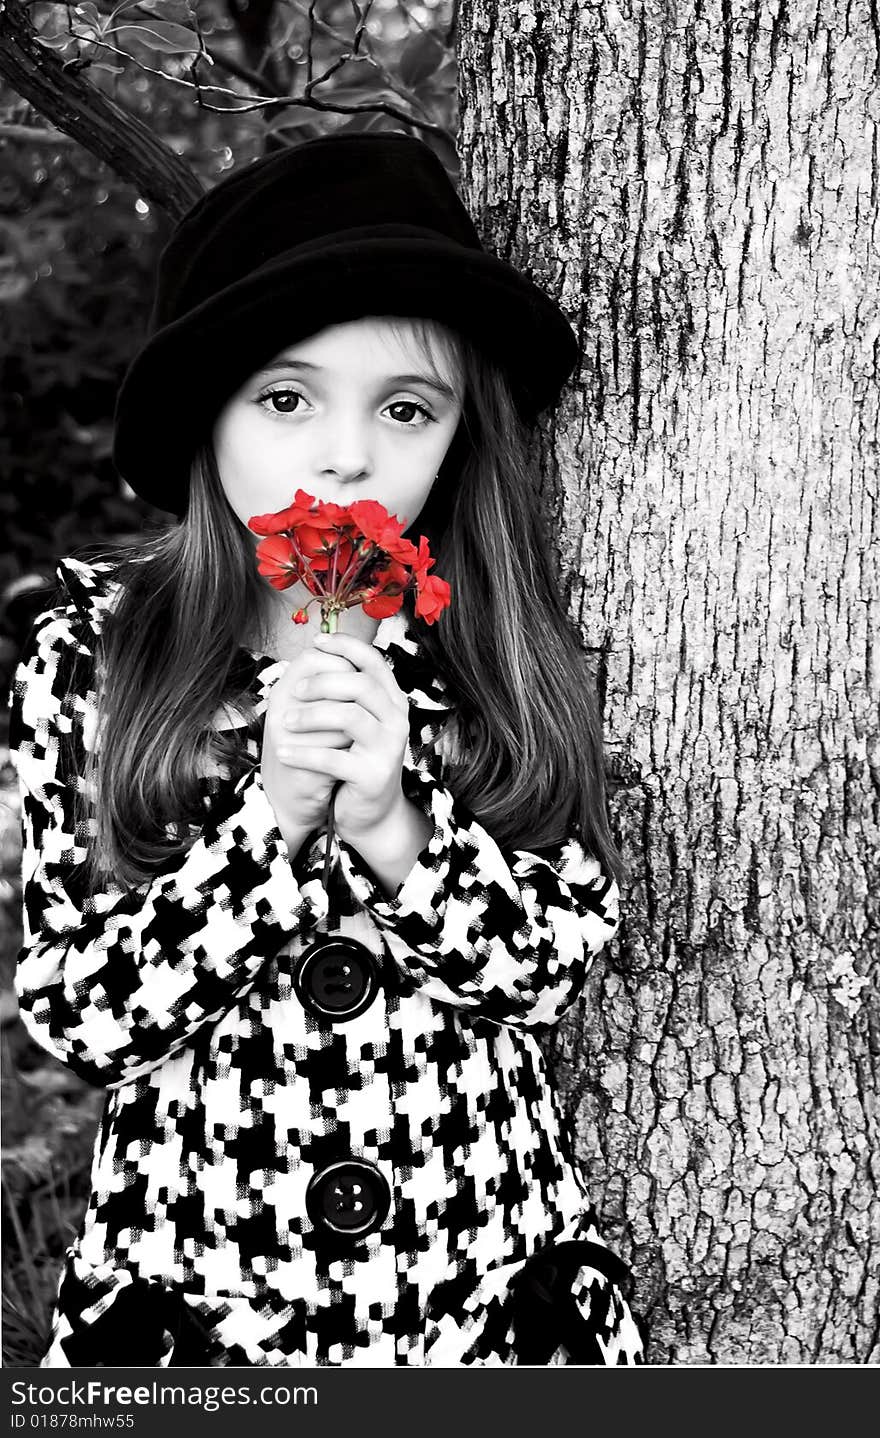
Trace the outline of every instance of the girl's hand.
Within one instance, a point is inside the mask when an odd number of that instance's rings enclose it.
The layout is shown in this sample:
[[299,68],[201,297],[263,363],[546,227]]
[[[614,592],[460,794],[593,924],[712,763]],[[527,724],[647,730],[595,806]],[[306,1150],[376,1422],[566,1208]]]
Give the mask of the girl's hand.
[[261,771],[263,786],[275,812],[280,831],[288,843],[300,844],[304,831],[319,826],[328,815],[329,803],[335,779],[332,775],[312,767],[301,767],[296,757],[304,744],[320,744],[325,749],[339,750],[351,744],[350,735],[337,728],[326,727],[322,733],[304,734],[301,725],[291,726],[288,716],[296,715],[301,708],[301,701],[294,691],[296,685],[311,675],[342,671],[354,672],[349,660],[315,649],[307,649],[289,663],[270,691],[265,719],[261,759]]
[[[379,826],[405,803],[401,783],[403,760],[409,732],[409,702],[379,651],[360,639],[340,633],[315,637],[321,653],[330,658],[346,660],[344,667],[324,668],[305,677],[305,695],[295,697],[302,707],[295,732],[306,741],[296,748],[295,765],[328,777],[331,788],[336,779],[342,780],[335,799],[334,821],[337,832],[345,839],[355,840]],[[348,748],[327,744],[321,731],[341,731],[351,742]]]

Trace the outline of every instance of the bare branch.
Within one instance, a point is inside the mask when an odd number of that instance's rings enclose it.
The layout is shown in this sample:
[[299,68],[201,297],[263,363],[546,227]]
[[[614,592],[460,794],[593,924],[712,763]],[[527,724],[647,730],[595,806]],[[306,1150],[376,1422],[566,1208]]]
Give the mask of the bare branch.
[[[260,86],[260,76],[249,67],[233,56],[229,55],[225,52],[213,48],[210,52],[210,57],[218,69],[230,75],[259,90]],[[203,88],[196,78],[194,76],[194,82],[199,88]],[[228,94],[237,94],[233,91],[224,91]],[[277,98],[286,98],[282,95]]]
[[353,58],[350,52],[344,54],[331,63],[325,71],[316,79],[307,84],[304,94],[305,101],[310,100],[314,89],[323,84]]
[[[366,103],[355,105],[319,101],[311,91],[302,97],[282,96],[277,97],[245,96],[216,86],[203,86],[197,83],[198,91],[210,91],[236,97],[241,103],[233,107],[222,107],[198,101],[200,108],[212,113],[236,113],[273,106],[280,110],[284,108],[306,108],[322,112],[346,114],[369,113],[383,113],[394,119],[430,134],[442,135],[446,133],[442,127],[427,121],[421,121],[413,115],[384,102]],[[209,53],[218,69],[259,88],[259,77],[235,58],[215,48]],[[325,75],[312,82],[312,89],[326,77]]]
[[[293,0],[288,0],[291,9],[308,19],[308,33],[306,57],[307,69],[307,84],[313,72],[313,61],[312,48],[314,36],[318,31],[342,47],[349,46],[349,38],[315,13],[316,0]],[[370,50],[364,50],[356,57],[363,63],[368,63],[375,71],[386,89],[398,95],[407,104],[416,105],[421,115],[428,116],[430,112],[417,96],[407,90]],[[411,23],[415,19],[401,2],[401,11]],[[417,120],[413,119],[408,122],[417,125]]]
[[307,89],[310,93],[313,74],[313,46],[316,16],[315,12],[317,0],[310,0],[308,11],[307,54]]
[[[7,37],[13,42],[0,57],[0,71],[23,96],[58,126],[60,143],[64,135],[77,140],[137,187],[139,192],[174,216],[184,212],[203,189],[188,165],[149,130],[84,79],[80,72],[89,68],[89,59],[62,62],[41,44],[26,18],[22,0],[0,0],[0,39]],[[348,105],[331,97],[319,100],[313,92],[352,59],[371,64],[384,74],[384,70],[368,51],[360,52],[373,0],[361,7],[352,4],[357,22],[349,48],[319,76],[310,75],[303,96],[262,92],[266,81],[258,72],[229,54],[209,51],[195,15],[199,49],[188,68],[188,78],[171,74],[148,64],[102,37],[89,40],[89,45],[129,61],[142,71],[193,91],[196,107],[208,113],[237,114],[259,110],[303,109],[339,115],[382,114],[403,125],[431,135],[445,136],[444,128],[382,99]],[[256,91],[247,95],[226,86],[202,83],[197,74],[200,60],[215,66]],[[50,141],[51,132],[8,126],[3,132],[10,138]],[[312,66],[313,24],[332,30],[315,14],[316,0],[308,4],[309,34],[309,70]],[[235,102],[230,106],[214,103],[212,97],[227,98]]]
[[367,18],[372,5],[372,0],[368,0],[362,15],[353,0],[354,7],[357,18],[357,24],[351,50],[345,53],[330,64],[323,74],[315,80],[311,80],[307,83],[305,91],[305,99],[309,100],[314,89],[319,85],[324,83],[336,72],[352,59],[358,56],[361,40],[365,31]]
[[[239,114],[272,106],[277,109],[298,107],[322,112],[343,114],[382,113],[404,124],[418,129],[426,133],[447,137],[447,131],[441,126],[419,120],[413,116],[384,102],[367,103],[356,105],[347,105],[337,102],[322,102],[312,95],[309,99],[293,97],[281,100],[276,99],[248,100],[239,106],[227,107],[210,104],[198,99],[199,108],[211,113],[227,114]],[[219,87],[206,87],[213,90]]]

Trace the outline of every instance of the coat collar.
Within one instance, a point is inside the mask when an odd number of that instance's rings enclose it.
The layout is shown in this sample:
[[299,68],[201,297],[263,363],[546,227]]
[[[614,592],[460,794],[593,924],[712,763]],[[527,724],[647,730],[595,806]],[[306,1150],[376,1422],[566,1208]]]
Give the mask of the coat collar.
[[[448,690],[432,664],[418,636],[419,620],[414,621],[402,610],[380,621],[371,645],[384,653],[400,689],[407,694],[411,707],[437,717],[450,711],[451,705]],[[81,615],[95,632],[99,632],[101,615],[110,607],[120,585],[110,577],[115,567],[112,561],[87,562],[66,557],[57,564],[56,574]],[[242,685],[254,686],[256,691],[256,713],[264,713],[272,686],[282,672],[285,662],[240,645],[237,661]]]

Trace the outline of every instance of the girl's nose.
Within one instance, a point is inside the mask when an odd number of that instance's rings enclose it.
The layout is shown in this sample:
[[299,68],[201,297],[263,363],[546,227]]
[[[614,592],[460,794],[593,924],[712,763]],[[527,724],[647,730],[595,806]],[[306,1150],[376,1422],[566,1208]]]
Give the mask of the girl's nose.
[[318,471],[323,476],[335,476],[344,482],[363,478],[371,474],[373,466],[371,444],[367,426],[353,417],[338,416],[330,420],[318,454]]

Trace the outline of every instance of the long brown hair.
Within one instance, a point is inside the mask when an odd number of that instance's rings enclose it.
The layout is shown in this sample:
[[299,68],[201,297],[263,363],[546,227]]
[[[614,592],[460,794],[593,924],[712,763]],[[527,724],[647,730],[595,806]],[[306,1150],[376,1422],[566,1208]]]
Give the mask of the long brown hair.
[[[437,573],[451,584],[452,602],[435,626],[416,623],[423,647],[446,683],[457,714],[458,760],[446,771],[450,788],[503,848],[541,849],[555,844],[573,829],[619,884],[626,871],[606,814],[602,728],[594,687],[576,626],[564,609],[546,526],[541,521],[526,432],[502,372],[471,345],[428,321],[416,325],[419,341],[437,367],[437,339],[451,339],[465,389],[461,423],[424,508],[407,534],[429,536]],[[139,541],[88,555],[111,560],[119,594],[101,626],[96,658],[99,749],[85,751],[84,784],[76,786],[77,816],[92,837],[80,876],[90,894],[109,881],[127,887],[142,883],[191,845],[205,816],[203,786],[213,766],[235,779],[250,765],[238,731],[213,731],[212,720],[223,703],[236,707],[251,734],[260,737],[261,725],[234,663],[257,614],[266,614],[266,589],[254,563],[254,542],[227,502],[209,443],[193,458],[188,506],[183,519],[166,521]]]

